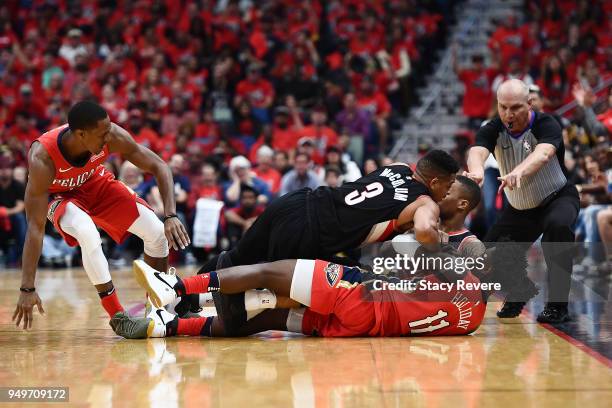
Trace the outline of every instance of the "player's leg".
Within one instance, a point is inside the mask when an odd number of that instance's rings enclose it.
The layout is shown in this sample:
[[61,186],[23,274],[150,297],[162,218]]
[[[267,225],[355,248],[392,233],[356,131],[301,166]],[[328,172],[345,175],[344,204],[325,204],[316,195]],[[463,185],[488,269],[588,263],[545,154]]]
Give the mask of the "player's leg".
[[159,219],[151,209],[140,203],[136,203],[139,214],[138,217],[128,229],[129,232],[141,238],[144,244],[144,261],[153,268],[160,271],[168,271],[168,257],[169,249],[168,242],[165,235],[163,222]]
[[59,225],[63,232],[75,238],[81,248],[83,265],[86,272],[90,280],[97,290],[103,306],[111,318],[116,313],[123,310],[118,298],[110,276],[108,263],[102,250],[100,235],[91,217],[72,202],[68,202],[62,215],[59,220]]
[[229,251],[225,251],[205,263],[198,272],[198,275],[216,270],[220,267],[227,267],[236,265],[255,264],[266,259],[268,252],[268,242],[270,238],[270,219],[274,216],[273,212],[273,208],[268,207],[245,233],[236,247]]
[[297,262],[296,260],[284,260],[275,262],[251,265],[242,265],[180,279],[175,275],[171,275],[157,271],[138,261],[134,262],[134,271],[137,281],[150,293],[154,306],[161,307],[171,302],[178,296],[220,291],[227,294],[237,294],[245,292],[250,289],[265,288],[269,289],[280,296],[291,297],[292,281]]
[[[220,337],[225,337],[226,333],[221,319],[214,316],[187,319],[177,318],[167,325],[166,333],[166,337],[178,335],[195,336]],[[289,316],[293,315],[289,309],[271,309],[264,311],[245,323],[234,335],[240,337],[247,336],[269,330],[277,330],[286,331]],[[301,333],[301,327],[299,333]]]
[[306,245],[310,252],[305,253],[303,242],[308,232],[307,199],[309,191],[305,189],[287,194],[272,202],[245,233],[234,249],[210,260],[200,269],[199,274],[221,269],[231,266],[256,264],[260,262],[300,258],[313,258],[316,254],[312,252],[313,245]]

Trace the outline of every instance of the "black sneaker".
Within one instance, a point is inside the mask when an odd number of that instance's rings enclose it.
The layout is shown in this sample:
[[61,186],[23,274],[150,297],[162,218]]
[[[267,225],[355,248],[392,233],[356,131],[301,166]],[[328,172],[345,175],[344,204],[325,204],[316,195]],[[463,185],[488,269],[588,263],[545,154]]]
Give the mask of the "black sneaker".
[[217,313],[217,315],[223,323],[225,335],[229,337],[237,336],[239,329],[247,322],[247,315],[244,300],[244,293],[234,294],[229,295],[218,292],[211,292]]
[[539,293],[539,288],[527,277],[522,280],[521,284],[510,293],[508,295],[501,309],[497,313],[498,318],[514,318],[519,316],[528,301]]
[[537,321],[540,323],[558,324],[566,322],[571,320],[569,316],[567,306],[549,305],[547,304],[544,309],[537,317]]
[[497,313],[498,318],[513,318],[517,317],[521,314],[522,310],[526,303],[527,302],[515,302],[505,301],[501,309]]

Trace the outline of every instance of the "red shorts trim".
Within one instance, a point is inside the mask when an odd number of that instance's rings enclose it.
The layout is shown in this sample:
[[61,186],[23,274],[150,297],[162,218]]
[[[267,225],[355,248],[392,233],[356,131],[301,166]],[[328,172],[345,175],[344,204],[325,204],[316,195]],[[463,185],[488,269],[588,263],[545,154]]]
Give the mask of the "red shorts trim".
[[112,173],[97,171],[88,181],[75,190],[56,194],[49,203],[47,217],[69,246],[78,246],[76,239],[62,230],[59,223],[66,210],[66,206],[70,201],[89,215],[92,219],[95,225],[104,230],[115,242],[120,243],[129,235],[128,229],[140,215],[135,203],[140,203],[150,208],[148,204],[126,185],[115,179]]
[[365,287],[358,283],[351,283],[343,280],[344,266],[316,259],[313,274],[311,293],[311,305],[305,311],[302,323],[302,332],[311,335],[319,335],[325,337],[337,337],[366,336],[375,325],[375,314],[373,302],[365,300]]

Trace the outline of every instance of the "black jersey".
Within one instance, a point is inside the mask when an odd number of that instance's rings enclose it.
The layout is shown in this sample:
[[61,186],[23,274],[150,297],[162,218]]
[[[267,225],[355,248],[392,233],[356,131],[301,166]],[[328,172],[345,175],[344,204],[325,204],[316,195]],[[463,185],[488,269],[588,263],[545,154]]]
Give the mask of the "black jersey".
[[448,233],[449,243],[451,245],[458,251],[461,253],[463,249],[464,245],[471,241],[479,239],[470,231],[466,227],[462,230]]
[[395,231],[396,221],[402,211],[421,195],[430,195],[429,191],[425,185],[413,179],[413,171],[406,165],[393,165],[381,168],[353,182],[347,183],[338,188],[321,187],[315,190],[310,196],[310,203],[317,219],[320,250],[326,253],[331,254],[345,250],[355,248],[367,243],[382,241],[391,238]]

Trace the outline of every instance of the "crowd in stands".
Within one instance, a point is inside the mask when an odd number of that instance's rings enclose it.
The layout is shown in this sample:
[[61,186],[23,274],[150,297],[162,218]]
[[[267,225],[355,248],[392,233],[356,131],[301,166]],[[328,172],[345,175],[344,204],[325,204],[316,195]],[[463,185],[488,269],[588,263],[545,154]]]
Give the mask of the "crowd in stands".
[[[314,1],[286,0],[135,0],[33,1],[27,2],[12,1],[0,3],[0,153],[9,179],[21,179],[21,184],[0,185],[0,192],[11,189],[10,197],[22,197],[29,144],[43,132],[66,122],[66,114],[71,105],[82,99],[96,100],[107,110],[112,120],[127,129],[139,143],[150,148],[170,163],[174,174],[177,211],[196,238],[189,256],[202,257],[234,243],[267,203],[284,193],[306,186],[338,185],[378,166],[393,143],[393,130],[417,98],[414,90],[432,65],[436,49],[443,46],[446,27],[452,17],[452,2],[445,0],[413,1],[350,0]],[[0,201],[0,242],[0,251],[9,266],[18,266],[25,225],[20,199]],[[106,166],[150,203],[161,214],[161,200],[154,179],[115,156]],[[74,254],[49,227],[42,261],[61,265]],[[107,251],[115,261],[138,243],[128,241]],[[197,213],[218,221],[213,229],[203,226]]]
[[[26,156],[30,143],[43,132],[66,122],[67,109],[78,100],[96,99],[108,110],[111,119],[128,130],[136,140],[167,160],[174,174],[177,211],[194,238],[190,252],[173,255],[175,262],[200,260],[235,243],[272,199],[303,186],[340,185],[391,161],[385,155],[393,141],[393,129],[417,100],[415,88],[422,83],[437,48],[442,47],[455,2],[440,0],[421,1],[339,0],[322,1],[276,0],[251,1],[221,0],[123,0],[35,1],[0,4],[0,242],[1,264],[19,265],[26,224],[23,206]],[[581,240],[612,242],[612,180],[610,138],[612,131],[612,7],[609,2],[582,0],[525,0],[524,19],[517,14],[495,21],[487,55],[472,55],[470,66],[453,65],[466,90],[462,106],[470,130],[458,135],[455,156],[462,161],[480,123],[496,113],[495,90],[507,78],[521,78],[530,85],[535,108],[555,114],[562,127],[566,151],[566,165],[581,194],[582,209],[576,231]],[[162,215],[161,200],[154,179],[115,156],[106,166]],[[481,208],[472,216],[472,227],[482,237],[505,201],[497,191],[497,170],[493,162],[487,167]],[[77,256],[48,225],[43,251],[43,263],[63,265]],[[138,240],[129,240],[118,246],[109,245],[106,250],[116,266],[141,252]]]
[[[460,81],[464,83],[463,112],[468,120],[468,131],[457,135],[456,156],[463,161],[476,131],[483,121],[496,114],[496,90],[500,83],[509,78],[518,78],[530,85],[530,98],[535,109],[553,114],[561,126],[566,151],[565,162],[571,181],[577,185],[581,199],[581,209],[576,227],[577,239],[589,243],[587,263],[600,263],[607,256],[612,256],[612,186],[612,3],[604,1],[569,0],[561,1],[540,1],[526,0],[524,8],[524,20],[520,21],[517,15],[509,15],[494,24],[496,28],[489,38],[489,56],[477,54],[471,56],[471,66],[460,66],[458,59],[454,57],[454,68]],[[474,216],[473,227],[482,236],[493,223],[499,209],[505,204],[503,196],[497,192],[499,172],[493,159],[486,166],[482,206]]]

